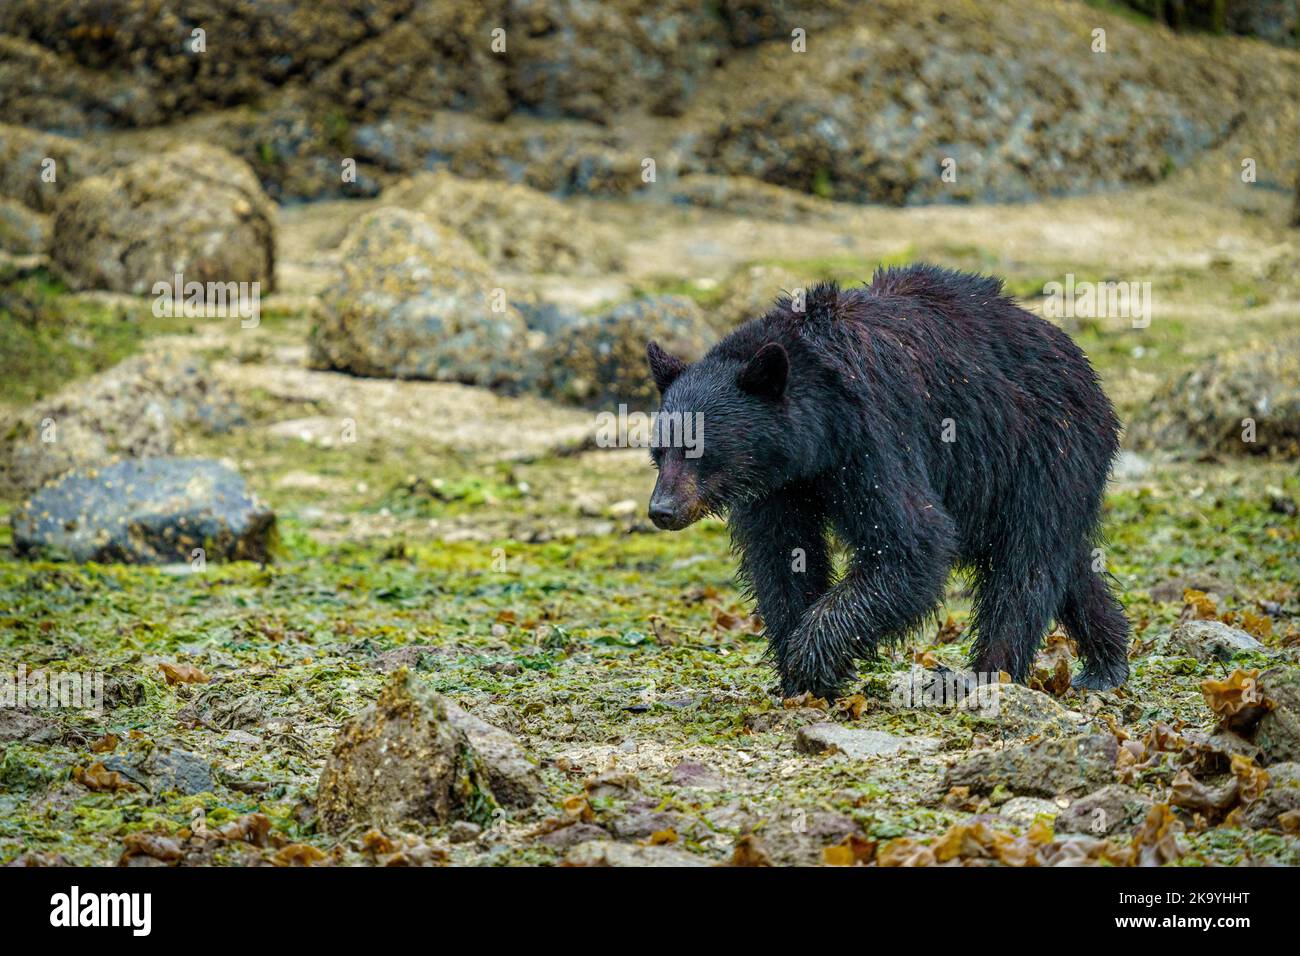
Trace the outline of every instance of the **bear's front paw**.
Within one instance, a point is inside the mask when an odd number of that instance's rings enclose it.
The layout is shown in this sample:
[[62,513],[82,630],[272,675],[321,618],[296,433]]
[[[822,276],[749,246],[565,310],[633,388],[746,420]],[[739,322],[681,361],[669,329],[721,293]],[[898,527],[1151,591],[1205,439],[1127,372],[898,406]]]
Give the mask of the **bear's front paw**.
[[815,697],[833,701],[839,696],[841,688],[852,671],[852,660],[846,668],[843,661],[836,661],[825,654],[825,645],[817,640],[815,629],[802,627],[795,632],[788,644],[780,666],[782,681],[782,692],[785,698],[799,697],[808,692]]

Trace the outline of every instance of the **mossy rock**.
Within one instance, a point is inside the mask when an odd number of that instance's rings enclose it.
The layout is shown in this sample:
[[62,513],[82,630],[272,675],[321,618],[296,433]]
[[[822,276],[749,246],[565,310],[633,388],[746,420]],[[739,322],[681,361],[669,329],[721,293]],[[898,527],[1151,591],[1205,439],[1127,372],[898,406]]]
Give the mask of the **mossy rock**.
[[518,385],[530,375],[529,362],[520,360],[530,338],[523,315],[510,303],[480,255],[457,233],[414,212],[385,207],[360,219],[343,243],[341,275],[322,295],[310,341],[312,365],[372,377],[433,380],[510,388]]
[[261,293],[272,291],[274,276],[274,208],[246,162],[218,147],[190,143],[159,155],[142,158],[109,175],[90,177],[71,188],[58,203],[53,226],[52,259],[64,279],[74,289],[96,289],[145,295],[159,282],[171,284],[178,273],[186,283],[260,283]]
[[1266,455],[1289,459],[1300,457],[1300,338],[1291,337],[1268,343],[1257,342],[1213,357],[1159,389],[1132,426],[1133,443],[1139,448],[1155,448],[1193,457],[1206,454],[1237,455]]
[[547,345],[542,357],[540,383],[542,390],[561,400],[610,410],[622,402],[632,409],[651,410],[658,404],[658,394],[647,365],[646,346],[653,339],[669,352],[691,362],[701,357],[712,343],[716,334],[700,309],[692,300],[682,296],[655,296],[626,303],[601,317],[564,328]]

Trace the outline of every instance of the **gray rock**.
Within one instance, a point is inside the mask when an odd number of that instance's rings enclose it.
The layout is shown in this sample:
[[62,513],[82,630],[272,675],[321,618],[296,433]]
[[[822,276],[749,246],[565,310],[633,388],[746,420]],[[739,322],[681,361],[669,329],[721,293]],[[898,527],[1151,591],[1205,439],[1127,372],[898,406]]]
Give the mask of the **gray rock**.
[[854,819],[844,814],[822,810],[807,810],[798,806],[781,809],[765,821],[759,831],[764,849],[774,864],[802,866],[822,864],[823,849],[838,844],[851,835],[862,835],[862,828]]
[[120,772],[123,777],[140,785],[150,792],[156,794],[170,791],[188,795],[214,791],[214,782],[211,765],[197,755],[180,749],[162,746],[155,748],[141,759],[134,759],[128,756],[112,755],[103,761],[106,770]]
[[1146,476],[1151,470],[1150,462],[1144,457],[1132,451],[1124,450],[1119,453],[1113,465],[1111,474],[1113,479],[1119,481],[1134,481]]
[[989,793],[1001,784],[1015,794],[1047,797],[1084,793],[1111,782],[1118,749],[1116,738],[1110,733],[1061,739],[1045,739],[1014,747],[972,754],[948,769],[943,787],[966,786],[974,793]]
[[487,180],[462,178],[444,170],[420,173],[383,191],[380,203],[418,212],[467,239],[492,267],[527,273],[585,274],[614,272],[622,267],[622,253],[618,239],[603,228],[582,218],[574,209],[558,199],[524,185]]
[[1118,784],[1109,784],[1072,802],[1068,807],[1058,813],[1054,822],[1054,830],[1063,833],[1081,833],[1100,838],[1115,832],[1129,832],[1144,819],[1153,802],[1129,786]]
[[[190,143],[157,155],[149,155],[106,176],[89,177],[64,194],[55,213],[51,247],[52,261],[74,289],[101,289],[140,295],[151,294],[156,282],[172,283],[178,273],[185,283],[259,283],[262,294],[273,290],[275,209],[245,161],[213,145]],[[221,320],[240,321],[238,315]]]
[[1177,624],[1164,643],[1168,651],[1192,657],[1202,662],[1227,661],[1237,654],[1264,651],[1267,647],[1248,633],[1215,620],[1191,620]]
[[596,319],[562,328],[542,352],[539,385],[543,391],[565,401],[612,410],[621,402],[634,409],[647,410],[657,406],[657,392],[646,367],[646,341],[656,340],[665,350],[690,362],[701,357],[716,337],[712,326],[692,299],[681,296],[655,296],[627,303]]
[[711,768],[698,762],[683,760],[673,768],[670,778],[673,785],[708,790],[714,790],[723,788],[723,779]]
[[572,847],[565,856],[564,865],[579,867],[700,867],[713,865],[711,860],[668,845],[648,846],[596,840],[582,843]]
[[1023,827],[1028,827],[1040,816],[1055,818],[1061,811],[1060,807],[1053,801],[1041,798],[1031,797],[1014,797],[1001,805],[998,809],[998,815]]
[[344,242],[339,279],[322,293],[310,342],[312,365],[372,377],[447,381],[486,386],[516,386],[533,374],[527,356],[528,328],[516,307],[498,296],[498,283],[479,254],[455,232],[414,212],[385,207],[360,219]]
[[614,837],[624,840],[640,840],[645,839],[658,832],[672,830],[681,835],[689,835],[697,826],[691,818],[674,811],[654,811],[642,810],[616,816],[612,822],[611,827]]
[[976,713],[987,714],[987,720],[991,721],[998,733],[1007,737],[1059,737],[1073,735],[1078,732],[1083,717],[1068,710],[1049,694],[1015,683],[991,686],[992,697],[987,708]]
[[450,701],[444,701],[448,720],[466,735],[469,743],[487,777],[493,795],[502,805],[519,808],[529,806],[545,791],[533,762],[510,734],[484,721]]
[[904,751],[937,751],[940,742],[931,738],[903,738],[878,730],[851,727],[831,722],[823,722],[799,728],[796,734],[795,749],[806,754],[839,753],[853,759],[863,759],[894,754]]
[[188,795],[212,791],[214,787],[211,767],[209,763],[193,753],[176,749],[154,749],[140,766],[155,784],[154,789],[175,791]]
[[482,833],[482,827],[475,823],[463,820],[457,820],[449,827],[448,836],[449,842],[456,844],[466,843],[475,841]]
[[192,551],[202,547],[206,560],[269,560],[275,515],[249,493],[241,476],[217,462],[198,459],[151,458],[121,461],[99,470],[77,469],[43,488],[11,516],[14,546],[19,556],[57,558],[85,561],[161,564],[192,561]]
[[539,842],[551,847],[565,849],[587,842],[608,840],[610,835],[607,831],[596,825],[579,822],[575,822],[548,832],[539,837]]

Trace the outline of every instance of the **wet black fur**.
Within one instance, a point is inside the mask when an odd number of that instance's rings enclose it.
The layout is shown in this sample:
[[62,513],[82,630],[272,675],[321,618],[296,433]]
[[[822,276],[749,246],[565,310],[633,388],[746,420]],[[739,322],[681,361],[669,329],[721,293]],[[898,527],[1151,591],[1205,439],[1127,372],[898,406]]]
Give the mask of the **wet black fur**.
[[[1120,425],[1085,355],[1063,331],[1017,307],[996,279],[923,266],[878,271],[870,286],[845,290],[828,283],[809,289],[802,314],[784,297],[767,315],[739,327],[688,367],[651,347],[651,363],[667,410],[704,412],[704,456],[691,465],[706,509],[726,515],[741,562],[741,578],[757,602],[785,694],[834,695],[855,674],[856,662],[920,626],[940,604],[951,568],[964,568],[975,587],[973,669],[1005,672],[1023,682],[1053,618],[1076,642],[1084,664],[1076,685],[1111,688],[1126,680],[1129,627],[1104,575],[1092,570],[1104,489]],[[828,534],[848,547],[849,565],[841,580],[832,581]],[[767,343],[779,343],[788,358],[788,378],[776,348],[753,360]],[[943,442],[945,418],[953,420],[955,442]],[[805,555],[806,569],[796,572],[796,548]]]

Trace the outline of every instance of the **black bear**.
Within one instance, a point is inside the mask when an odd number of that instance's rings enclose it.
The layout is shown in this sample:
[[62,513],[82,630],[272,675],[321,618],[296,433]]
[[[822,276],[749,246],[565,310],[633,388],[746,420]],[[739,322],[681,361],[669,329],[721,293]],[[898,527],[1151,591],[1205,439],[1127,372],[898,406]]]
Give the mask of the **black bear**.
[[[648,514],[660,529],[679,530],[708,512],[726,517],[741,561],[740,579],[757,604],[785,695],[834,696],[882,643],[900,639],[937,612],[951,568],[964,567],[974,584],[972,666],[978,673],[1005,671],[1022,683],[1053,618],[1077,644],[1083,665],[1075,686],[1106,690],[1126,681],[1129,626],[1094,558],[1104,489],[1118,442],[1119,421],[1085,355],[1062,330],[1016,306],[997,279],[920,265],[877,271],[869,286],[845,290],[830,282],[809,289],[802,301],[783,296],[768,314],[737,327],[697,362],[688,365],[649,342],[648,362],[662,399],[651,448],[658,475]],[[676,447],[670,432],[687,415],[700,415],[699,453]],[[847,568],[834,582],[828,534],[849,551]]]

